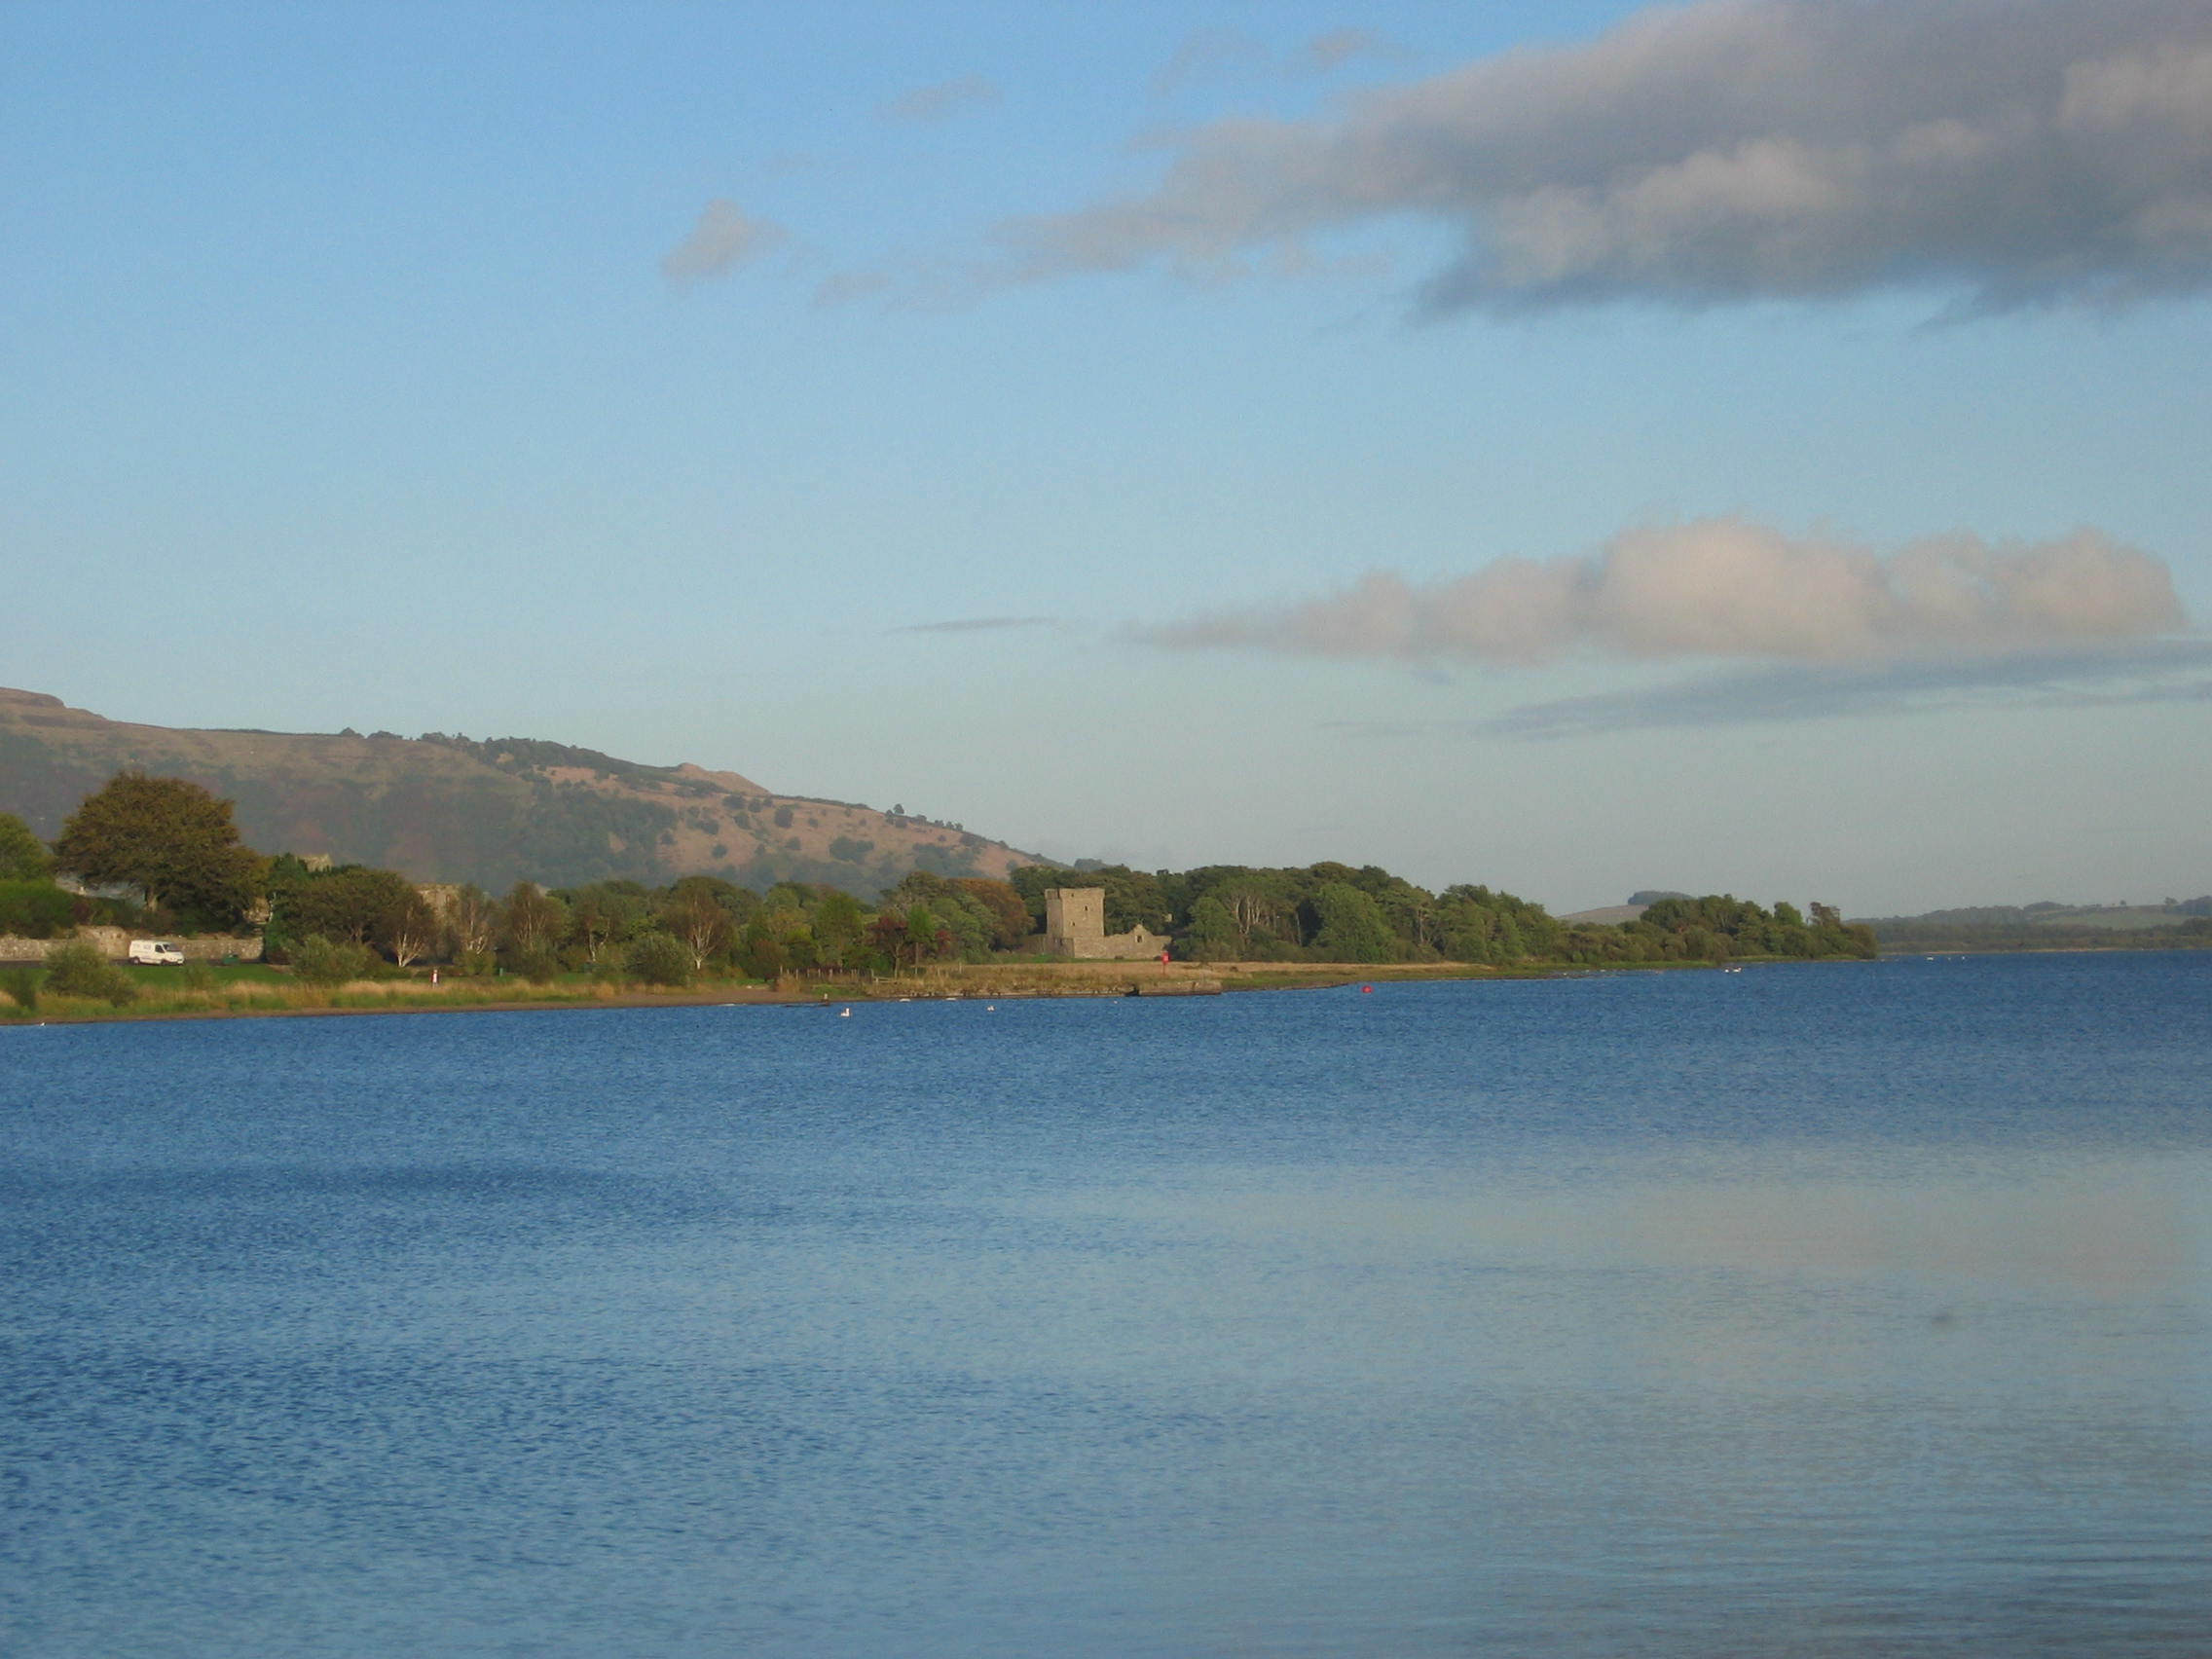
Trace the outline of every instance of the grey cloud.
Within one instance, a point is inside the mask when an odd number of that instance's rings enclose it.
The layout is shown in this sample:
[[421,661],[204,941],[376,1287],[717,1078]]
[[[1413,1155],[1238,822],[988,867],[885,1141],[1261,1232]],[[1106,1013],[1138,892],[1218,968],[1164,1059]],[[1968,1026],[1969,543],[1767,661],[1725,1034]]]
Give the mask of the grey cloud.
[[905,625],[890,630],[896,633],[929,633],[951,634],[1046,628],[1058,626],[1058,618],[1036,616],[987,616],[973,618],[963,618]]
[[1360,56],[1387,53],[1392,50],[1383,40],[1364,29],[1345,28],[1323,34],[1308,42],[1293,58],[1295,66],[1310,72],[1326,74]]
[[2212,645],[2194,641],[2166,641],[2096,652],[2046,653],[1959,662],[1904,662],[1844,667],[1792,666],[1766,671],[1699,677],[1649,691],[1587,696],[1525,705],[1458,728],[1466,735],[1543,740],[1641,730],[1930,713],[1961,707],[2083,708],[2183,702],[2212,702]]
[[877,271],[835,273],[819,283],[814,294],[814,302],[818,307],[830,308],[849,304],[884,293],[893,285],[889,274]]
[[1374,55],[1403,56],[1401,50],[1364,28],[1348,27],[1322,33],[1278,57],[1249,36],[1226,30],[1199,30],[1186,37],[1165,65],[1153,78],[1153,92],[1158,97],[1170,97],[1194,82],[1237,69],[1276,73],[1294,77],[1328,75],[1358,57]]
[[735,202],[719,198],[707,203],[690,234],[663,257],[660,267],[665,277],[678,287],[687,287],[700,280],[725,275],[786,240],[784,228],[769,220],[748,216]]
[[978,74],[972,74],[914,90],[887,102],[880,112],[889,119],[908,123],[929,123],[940,121],[966,107],[998,102],[1001,95],[999,88],[990,80]]
[[1249,37],[1228,30],[1198,30],[1185,37],[1169,59],[1153,77],[1153,92],[1158,97],[1169,97],[1196,80],[1233,64],[1255,61],[1264,55],[1262,49]]
[[1732,516],[1625,531],[1593,553],[1548,559],[1501,558],[1463,575],[1421,583],[1379,570],[1335,594],[1288,606],[1223,612],[1135,631],[1146,643],[1172,647],[1244,647],[1321,656],[1411,661],[1534,662],[1581,647],[1631,657],[1682,656],[1783,658],[1826,661],[2003,652],[2149,636],[2182,626],[2185,616],[2164,562],[2088,529],[2038,543],[1994,545],[1966,534],[1920,539],[1887,556],[1841,540],[1793,537]]
[[1248,269],[1252,256],[1362,223],[1409,217],[1454,228],[1462,249],[1425,287],[1432,311],[1645,298],[1689,305],[1770,297],[1817,299],[1898,285],[1946,286],[1985,309],[2057,300],[2112,303],[2212,286],[2212,3],[2191,0],[1703,0],[1642,11],[1586,45],[1497,54],[1438,76],[1370,92],[1325,119],[1223,121],[1175,136],[1165,178],[1150,193],[1000,226],[1007,280],[1163,264],[1207,276]]

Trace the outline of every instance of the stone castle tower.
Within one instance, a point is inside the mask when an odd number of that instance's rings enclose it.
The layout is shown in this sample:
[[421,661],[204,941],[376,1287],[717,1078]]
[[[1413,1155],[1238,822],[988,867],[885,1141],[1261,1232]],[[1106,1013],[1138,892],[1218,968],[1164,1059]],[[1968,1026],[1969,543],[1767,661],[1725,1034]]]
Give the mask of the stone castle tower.
[[1127,933],[1108,935],[1104,923],[1104,892],[1103,888],[1053,888],[1045,891],[1046,915],[1045,932],[1029,940],[1032,949],[1041,954],[1079,959],[1134,960],[1157,956],[1167,944],[1166,939],[1140,926]]

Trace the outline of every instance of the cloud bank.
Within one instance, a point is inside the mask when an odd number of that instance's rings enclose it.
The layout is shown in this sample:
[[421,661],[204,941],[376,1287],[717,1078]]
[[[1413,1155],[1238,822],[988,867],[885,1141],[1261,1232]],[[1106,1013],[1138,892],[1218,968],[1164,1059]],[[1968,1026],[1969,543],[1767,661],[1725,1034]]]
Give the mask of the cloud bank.
[[2040,652],[2003,658],[1842,665],[1794,665],[1696,676],[1666,686],[1527,703],[1485,718],[1425,720],[1344,720],[1328,722],[1326,729],[1366,740],[1502,738],[1540,741],[1649,730],[1718,727],[1842,718],[1890,718],[1967,708],[2064,709],[2212,702],[2212,643],[2171,639],[2073,652]]
[[1136,631],[1148,643],[1172,647],[1241,647],[1351,659],[1530,663],[1581,648],[1630,657],[1700,656],[1835,662],[1989,654],[2144,638],[2184,625],[2185,617],[2165,563],[2088,529],[2044,542],[1998,546],[1965,534],[1922,539],[1887,555],[1840,540],[1793,537],[1745,519],[1729,517],[1626,531],[1593,553],[1541,560],[1503,557],[1464,575],[1424,582],[1376,571],[1336,594],[1290,606],[1234,610]]
[[685,288],[701,280],[725,275],[785,240],[788,233],[773,221],[748,216],[737,203],[723,198],[709,201],[690,234],[661,259],[662,274],[675,287]]
[[890,630],[897,633],[961,634],[1058,627],[1058,618],[1040,616],[997,615],[955,619],[903,625]]
[[1173,159],[1156,190],[1074,211],[1011,221],[998,231],[1015,280],[1163,263],[1196,275],[1233,274],[1321,233],[1408,217],[1454,229],[1461,248],[1424,290],[1429,310],[1508,309],[1629,298],[1691,305],[1763,298],[1818,299],[1899,285],[1945,285],[1986,309],[2070,300],[2112,304],[2212,287],[2212,5],[2205,0],[1704,0],[1643,11],[1587,45],[1498,54],[1435,77],[1366,94],[1328,119],[1218,122],[1168,140]]
[[1789,665],[1767,670],[1698,676],[1672,685],[1633,692],[1607,693],[1523,705],[1484,719],[1453,723],[1458,735],[1546,740],[1641,730],[1698,728],[1855,717],[1897,717],[1968,707],[2091,708],[2169,703],[2212,703],[2212,645],[2198,641],[2157,641],[2091,651],[2030,653],[1994,659],[1835,666]]

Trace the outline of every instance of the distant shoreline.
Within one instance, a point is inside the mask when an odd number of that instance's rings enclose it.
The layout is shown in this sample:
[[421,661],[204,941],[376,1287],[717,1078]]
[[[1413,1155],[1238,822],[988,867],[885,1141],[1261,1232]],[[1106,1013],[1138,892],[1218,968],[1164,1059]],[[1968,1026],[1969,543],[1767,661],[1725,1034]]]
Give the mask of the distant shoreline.
[[[0,1014],[0,1027],[191,1020],[716,1007],[812,1007],[941,1001],[1019,1001],[1123,997],[1187,997],[1286,990],[1343,989],[1357,984],[1467,981],[1499,982],[1619,974],[1785,967],[1809,959],[1748,958],[1735,961],[1538,965],[1505,968],[1461,964],[1172,963],[1162,976],[1155,964],[1089,962],[943,966],[915,978],[883,979],[852,986],[738,984],[661,990],[553,987],[521,997],[486,996],[484,981],[456,981],[441,991],[422,981],[370,982],[326,993],[334,1001],[277,1004],[266,997],[226,1006],[135,1006]],[[2202,946],[2096,944],[1993,948],[1910,946],[1883,951],[1878,961],[1945,956],[2139,954],[2146,949],[2189,950]],[[313,996],[307,987],[284,986],[290,995]],[[1861,961],[1853,958],[1822,958],[1822,962]]]

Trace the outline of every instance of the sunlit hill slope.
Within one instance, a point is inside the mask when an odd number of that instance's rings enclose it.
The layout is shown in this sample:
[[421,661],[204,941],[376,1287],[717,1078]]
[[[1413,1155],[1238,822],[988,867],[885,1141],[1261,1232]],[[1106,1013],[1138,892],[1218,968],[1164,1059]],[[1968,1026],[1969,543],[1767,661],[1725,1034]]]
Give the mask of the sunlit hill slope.
[[658,885],[682,874],[711,873],[758,888],[780,879],[826,882],[869,896],[917,866],[949,874],[1001,875],[1034,857],[952,826],[840,802],[776,793],[735,772],[643,764],[550,741],[506,739],[183,729],[113,721],[39,693],[0,688],[0,805],[51,838],[79,800],[126,767],[189,778],[235,801],[244,839],[263,853],[286,851],[397,868],[422,881],[473,881],[495,890],[528,878],[553,887],[622,877]]

